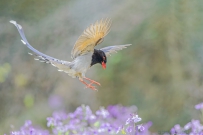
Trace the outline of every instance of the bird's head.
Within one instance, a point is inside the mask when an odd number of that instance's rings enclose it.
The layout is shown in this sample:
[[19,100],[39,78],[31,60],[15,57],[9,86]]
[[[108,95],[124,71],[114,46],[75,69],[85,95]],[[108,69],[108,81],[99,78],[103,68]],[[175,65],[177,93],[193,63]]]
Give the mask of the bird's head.
[[103,69],[106,69],[107,58],[104,52],[103,51],[94,49],[94,54],[93,52],[91,66],[93,66],[95,64],[100,63],[101,64]]

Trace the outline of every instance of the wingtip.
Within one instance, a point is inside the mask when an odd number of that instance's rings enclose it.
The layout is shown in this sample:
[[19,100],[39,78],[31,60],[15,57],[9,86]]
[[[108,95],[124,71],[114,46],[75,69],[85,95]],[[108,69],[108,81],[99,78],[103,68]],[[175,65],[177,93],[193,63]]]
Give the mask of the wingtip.
[[109,26],[110,29],[112,23],[112,19],[108,17],[104,18],[103,18],[97,22],[100,22],[102,25],[103,23]]
[[131,44],[128,44],[124,45],[120,45],[124,47],[122,48],[128,48],[126,47],[133,45]]
[[120,46],[125,46],[125,47],[133,45],[131,44],[124,44],[126,45],[122,45]]
[[101,19],[107,21],[111,21],[113,20],[109,17],[105,17],[107,18],[103,18]]
[[20,41],[25,45],[26,45],[26,42],[23,40]]
[[16,21],[12,20],[8,21],[13,24],[16,24]]
[[131,46],[133,44],[128,44],[126,45],[124,46],[126,47]]
[[17,22],[13,20],[12,20],[9,22],[13,24],[20,29],[22,29],[22,27],[19,23],[18,25]]

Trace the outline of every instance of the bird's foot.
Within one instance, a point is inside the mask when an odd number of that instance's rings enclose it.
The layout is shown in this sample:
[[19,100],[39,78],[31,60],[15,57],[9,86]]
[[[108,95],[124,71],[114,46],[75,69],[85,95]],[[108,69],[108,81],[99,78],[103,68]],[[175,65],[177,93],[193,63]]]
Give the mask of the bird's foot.
[[93,90],[98,90],[95,88],[96,87],[91,85],[92,83],[92,82],[89,84],[88,85],[85,81],[81,80],[80,80],[80,81],[87,86],[84,88],[89,88]]
[[90,84],[95,84],[101,86],[101,84],[100,83],[90,79],[85,77],[84,79],[85,79],[91,82]]
[[85,88],[89,88],[93,90],[97,90],[96,87],[91,85],[92,83],[88,84],[87,84]]

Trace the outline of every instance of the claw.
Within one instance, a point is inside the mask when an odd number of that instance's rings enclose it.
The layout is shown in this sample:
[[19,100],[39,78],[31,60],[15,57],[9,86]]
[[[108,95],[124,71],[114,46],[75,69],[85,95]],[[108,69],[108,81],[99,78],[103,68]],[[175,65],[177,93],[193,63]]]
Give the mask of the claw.
[[91,84],[93,83],[100,86],[102,85],[100,83],[95,81],[88,78],[84,77],[84,79],[88,80],[92,83]]
[[87,84],[85,88],[89,88],[93,90],[97,90],[96,87],[89,84],[88,86]]
[[84,88],[89,88],[93,90],[97,90],[95,87],[95,86],[90,85],[94,83],[92,82],[89,84],[88,85],[85,81],[81,80],[80,80],[80,81],[87,86]]

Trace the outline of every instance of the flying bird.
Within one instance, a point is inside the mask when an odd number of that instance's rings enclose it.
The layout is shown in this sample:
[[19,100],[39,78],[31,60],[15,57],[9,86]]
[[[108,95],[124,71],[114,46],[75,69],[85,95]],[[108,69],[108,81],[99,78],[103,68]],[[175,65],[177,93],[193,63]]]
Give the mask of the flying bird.
[[[74,78],[77,77],[82,83],[86,85],[86,87],[91,89],[93,90],[97,90],[95,86],[91,85],[93,84],[100,85],[100,83],[85,77],[85,74],[89,68],[98,63],[101,64],[102,68],[105,69],[107,61],[107,57],[111,55],[111,54],[123,49],[132,44],[110,46],[99,49],[95,49],[94,47],[101,43],[106,35],[109,33],[111,25],[111,20],[109,19],[102,19],[99,21],[97,21],[84,30],[83,34],[79,37],[74,46],[71,53],[72,62],[57,59],[53,57],[47,55],[37,50],[30,45],[26,38],[23,30],[21,25],[20,25],[15,21],[11,20],[10,23],[14,24],[18,30],[19,33],[22,39],[21,38],[22,43],[28,47],[28,48],[33,52],[28,54],[33,55],[37,58],[34,59],[43,62],[48,63],[58,68],[58,71],[62,71],[66,73],[70,76]],[[85,82],[85,80],[90,82],[89,83]]]

